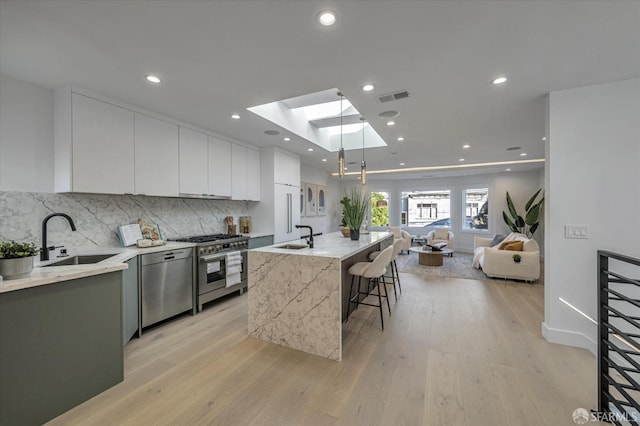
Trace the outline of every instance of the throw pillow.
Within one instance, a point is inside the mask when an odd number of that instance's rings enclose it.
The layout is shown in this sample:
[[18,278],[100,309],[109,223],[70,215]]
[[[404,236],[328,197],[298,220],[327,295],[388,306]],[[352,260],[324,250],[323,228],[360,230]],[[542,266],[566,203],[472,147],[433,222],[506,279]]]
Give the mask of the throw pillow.
[[449,236],[448,235],[449,229],[447,228],[436,228],[435,230],[434,237],[435,239],[442,240],[448,240]]
[[522,251],[524,243],[523,241],[508,241],[500,244],[499,249],[500,250],[521,251]]
[[496,234],[490,244],[490,247],[494,247],[498,245],[503,242],[503,241],[506,237],[506,235],[502,235]]

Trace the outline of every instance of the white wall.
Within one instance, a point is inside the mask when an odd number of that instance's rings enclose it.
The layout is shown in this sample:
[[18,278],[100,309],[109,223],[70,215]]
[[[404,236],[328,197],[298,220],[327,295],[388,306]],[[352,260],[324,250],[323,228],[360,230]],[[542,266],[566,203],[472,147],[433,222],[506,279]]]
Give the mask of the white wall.
[[[300,220],[300,224],[311,226],[315,234],[319,232],[326,233],[335,232],[339,230],[339,224],[336,218],[337,213],[341,211],[339,200],[340,191],[339,186],[339,181],[329,177],[329,174],[321,170],[306,166],[301,164],[301,185],[307,183],[324,186],[326,187],[326,216],[311,216],[307,217],[303,215]],[[306,235],[304,229],[301,234]]]
[[[597,326],[557,299],[564,299],[593,319],[597,319],[597,250],[602,249],[640,258],[640,78],[574,89],[554,92],[549,95],[548,125],[549,135],[546,155],[548,167],[545,242],[545,321],[542,325],[543,335],[550,341],[588,348],[595,353],[597,337]],[[586,225],[590,233],[588,239],[568,239],[564,237],[564,224]]]
[[25,191],[52,192],[54,175],[53,164],[53,91],[21,81],[5,75],[0,75],[0,191]]
[[[389,213],[391,226],[400,225],[401,191],[451,189],[452,230],[455,235],[455,246],[457,251],[472,252],[473,248],[474,237],[478,235],[485,236],[492,236],[496,234],[506,234],[510,232],[502,218],[502,211],[507,210],[506,201],[506,191],[509,191],[518,210],[524,210],[524,204],[540,187],[540,170],[525,172],[508,172],[492,174],[436,178],[429,178],[405,180],[378,180],[368,179],[366,191],[371,192],[377,191],[390,193]],[[490,192],[489,211],[489,231],[469,230],[462,230],[463,189],[474,187],[488,187]],[[359,182],[353,180],[344,181],[341,186],[341,194],[353,186],[359,186]],[[543,234],[536,233],[535,238],[542,241]]]

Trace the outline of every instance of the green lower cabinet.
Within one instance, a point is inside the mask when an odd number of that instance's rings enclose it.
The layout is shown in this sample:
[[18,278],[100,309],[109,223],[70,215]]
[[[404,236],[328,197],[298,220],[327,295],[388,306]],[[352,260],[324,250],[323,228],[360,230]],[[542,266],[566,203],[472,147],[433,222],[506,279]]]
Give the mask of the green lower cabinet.
[[122,303],[123,275],[121,271],[109,273],[0,294],[0,425],[39,425],[51,419],[122,381],[124,377],[123,358],[123,318]]
[[125,345],[130,341],[132,337],[138,334],[140,322],[139,311],[140,306],[139,299],[139,293],[138,256],[126,262],[128,265],[128,269],[122,271],[123,277],[123,345]]

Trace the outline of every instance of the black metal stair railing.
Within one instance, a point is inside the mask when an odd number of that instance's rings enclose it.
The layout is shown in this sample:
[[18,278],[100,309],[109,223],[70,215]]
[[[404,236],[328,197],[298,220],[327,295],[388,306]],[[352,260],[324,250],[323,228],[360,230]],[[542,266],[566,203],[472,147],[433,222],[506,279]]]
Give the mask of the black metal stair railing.
[[617,425],[629,424],[640,425],[640,278],[628,278],[628,275],[640,275],[640,259],[630,257],[607,251],[598,251],[598,388],[598,412],[613,414],[606,419]]

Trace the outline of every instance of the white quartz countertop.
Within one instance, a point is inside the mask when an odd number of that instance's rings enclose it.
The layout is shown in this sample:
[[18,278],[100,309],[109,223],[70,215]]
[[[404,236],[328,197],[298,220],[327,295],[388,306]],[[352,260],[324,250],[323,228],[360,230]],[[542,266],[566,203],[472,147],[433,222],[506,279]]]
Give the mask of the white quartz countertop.
[[359,240],[355,241],[343,236],[341,232],[335,232],[314,237],[314,248],[291,249],[277,248],[286,244],[302,244],[306,245],[306,240],[301,239],[258,248],[249,251],[254,251],[304,256],[312,256],[336,258],[343,260],[393,235],[391,232],[371,232],[368,234],[361,234]]
[[34,269],[28,277],[11,280],[0,280],[0,293],[18,290],[91,276],[127,269],[127,261],[139,255],[144,254],[191,247],[196,245],[192,243],[169,242],[164,245],[146,248],[129,247],[125,248],[119,247],[107,247],[75,252],[69,250],[69,256],[82,255],[109,254],[115,255],[97,263],[82,265],[54,266],[45,266],[64,258],[54,258],[46,262],[35,261]]

